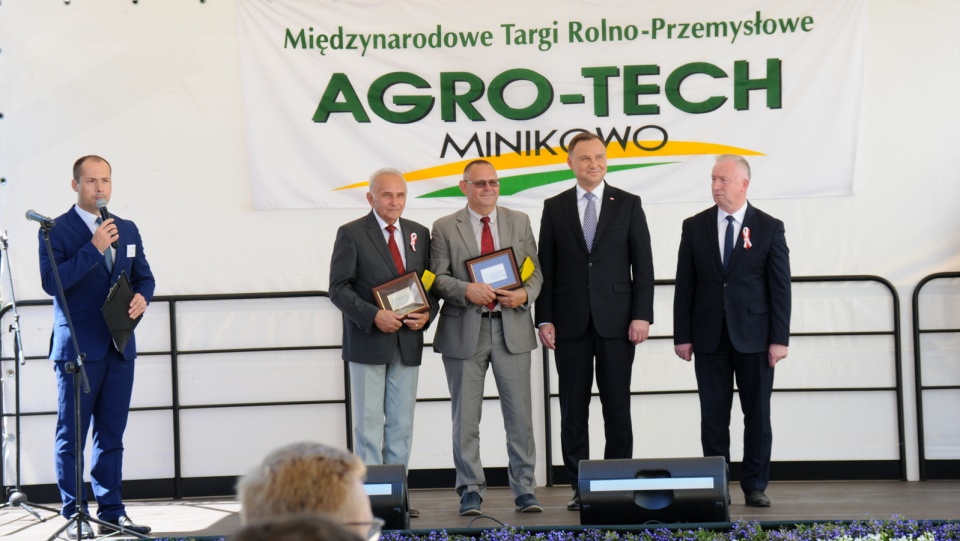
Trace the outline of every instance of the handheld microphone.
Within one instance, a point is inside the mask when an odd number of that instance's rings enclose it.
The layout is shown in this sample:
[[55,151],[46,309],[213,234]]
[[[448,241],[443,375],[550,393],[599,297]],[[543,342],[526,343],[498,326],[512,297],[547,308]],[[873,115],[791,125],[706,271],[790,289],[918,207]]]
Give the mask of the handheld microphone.
[[28,220],[33,221],[40,223],[43,227],[51,228],[56,225],[56,221],[48,217],[42,215],[31,209],[26,211],[25,215]]
[[[105,199],[101,198],[96,200],[96,205],[99,210],[102,221],[105,221],[110,218],[107,208],[107,203]],[[115,241],[110,244],[114,250],[118,250],[118,241]]]

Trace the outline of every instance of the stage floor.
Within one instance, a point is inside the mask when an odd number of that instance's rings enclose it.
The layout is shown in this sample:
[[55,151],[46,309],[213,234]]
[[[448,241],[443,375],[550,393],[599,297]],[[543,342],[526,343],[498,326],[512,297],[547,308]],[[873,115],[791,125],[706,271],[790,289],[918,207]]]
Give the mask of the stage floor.
[[[775,482],[768,487],[767,493],[773,501],[773,507],[762,509],[745,507],[738,485],[732,484],[731,520],[768,521],[822,521],[901,518],[906,519],[960,520],[960,481],[897,482],[892,480],[871,482]],[[127,502],[128,513],[136,522],[153,526],[152,536],[162,537],[229,535],[240,527],[239,504],[231,498],[213,499],[199,499]],[[483,504],[483,514],[512,526],[560,526],[579,525],[579,514],[565,510],[571,492],[569,486],[540,488],[538,496],[545,508],[543,513],[521,514],[514,510],[512,494],[505,488],[489,489]],[[450,490],[414,490],[410,492],[410,504],[421,511],[421,518],[411,520],[411,529],[491,528],[499,526],[495,521],[483,518],[460,517],[457,513],[459,503],[455,491]],[[38,510],[45,521],[41,522],[21,508],[9,507],[0,510],[0,536],[6,541],[33,541],[50,538],[66,521],[53,512]]]

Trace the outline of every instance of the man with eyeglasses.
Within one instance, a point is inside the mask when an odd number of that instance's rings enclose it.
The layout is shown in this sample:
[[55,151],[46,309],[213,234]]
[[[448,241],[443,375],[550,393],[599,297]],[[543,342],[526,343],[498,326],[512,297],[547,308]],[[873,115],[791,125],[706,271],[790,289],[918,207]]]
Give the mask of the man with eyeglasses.
[[[465,167],[460,187],[467,199],[467,207],[434,222],[432,230],[430,268],[436,276],[432,293],[443,300],[434,343],[435,349],[441,353],[451,397],[454,461],[457,474],[456,489],[460,497],[460,516],[479,515],[486,482],[480,457],[479,429],[486,372],[491,365],[499,394],[507,439],[508,478],[518,512],[542,512],[542,506],[536,498],[535,462],[536,452],[533,433],[530,384],[531,352],[537,345],[530,308],[538,296],[542,280],[534,235],[527,215],[497,205],[500,183],[494,166],[486,160],[474,160]],[[533,274],[516,289],[501,289],[480,281],[472,281],[465,263],[469,260],[512,247],[516,263],[530,258],[535,267]]]
[[324,513],[368,541],[377,541],[384,522],[373,516],[370,501],[364,487],[366,466],[357,456],[347,451],[315,442],[299,442],[282,447],[272,452],[254,469],[239,481],[237,487],[241,508],[241,520],[244,526],[306,513]]

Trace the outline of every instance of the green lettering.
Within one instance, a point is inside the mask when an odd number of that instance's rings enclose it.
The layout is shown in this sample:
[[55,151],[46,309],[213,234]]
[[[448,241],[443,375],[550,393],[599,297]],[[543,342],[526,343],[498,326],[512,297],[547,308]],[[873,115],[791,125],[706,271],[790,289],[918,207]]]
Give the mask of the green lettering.
[[427,116],[432,109],[435,99],[430,95],[394,95],[393,104],[407,109],[399,111],[390,110],[384,101],[388,90],[395,85],[406,84],[418,89],[430,89],[429,83],[420,76],[407,72],[392,72],[384,75],[376,79],[371,85],[367,95],[369,105],[375,114],[386,121],[397,124],[404,124],[416,122]]
[[[343,112],[352,114],[356,122],[368,123],[370,120],[357,94],[345,73],[334,73],[331,78],[321,98],[312,120],[322,123],[327,121],[331,113]],[[337,99],[342,93],[344,101],[338,103]]]
[[624,77],[623,102],[624,114],[631,115],[655,115],[659,113],[659,106],[655,104],[639,104],[637,99],[639,95],[659,94],[661,88],[656,84],[638,84],[638,77],[645,75],[659,75],[660,70],[658,65],[629,65],[624,67]]
[[713,96],[701,102],[692,102],[686,99],[681,95],[680,88],[684,80],[688,77],[695,74],[705,74],[715,79],[728,77],[726,73],[717,66],[703,62],[687,63],[677,68],[668,76],[665,90],[668,101],[676,108],[687,113],[696,114],[711,112],[717,109],[725,103],[728,98],[720,96]]
[[782,105],[782,83],[781,72],[782,60],[775,58],[771,58],[766,61],[767,74],[765,79],[749,79],[749,62],[741,60],[734,63],[734,108],[739,111],[749,109],[749,92],[755,90],[766,90],[766,104],[768,109],[780,109]]
[[295,48],[299,47],[306,49],[307,47],[307,41],[305,36],[305,32],[302,28],[299,33],[295,35],[288,29],[286,28],[284,44],[284,48],[290,47]]
[[618,67],[585,67],[580,70],[583,77],[593,79],[594,103],[594,114],[598,117],[605,117],[609,116],[609,108],[608,81],[610,77],[619,77],[620,71]]
[[[553,100],[554,93],[552,86],[548,80],[538,73],[527,69],[511,69],[500,74],[491,81],[488,100],[495,112],[510,120],[529,120],[541,115],[548,109]],[[507,87],[516,81],[527,81],[533,83],[537,90],[537,95],[531,104],[522,108],[515,108],[504,101],[504,94]]]
[[[482,79],[474,74],[466,72],[440,72],[440,89],[441,119],[446,122],[456,122],[456,109],[463,111],[467,118],[472,121],[481,121],[485,120],[473,104],[483,96],[485,89],[485,85]],[[457,83],[466,83],[467,87],[466,91],[460,94],[457,93]]]

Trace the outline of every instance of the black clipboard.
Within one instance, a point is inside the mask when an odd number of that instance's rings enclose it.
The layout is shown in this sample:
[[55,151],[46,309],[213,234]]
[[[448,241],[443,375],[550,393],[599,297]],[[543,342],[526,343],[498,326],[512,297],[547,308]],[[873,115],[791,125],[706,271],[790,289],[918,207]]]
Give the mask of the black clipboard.
[[134,330],[142,318],[142,314],[134,320],[129,317],[129,308],[134,295],[129,280],[123,270],[118,280],[110,290],[101,310],[117,350],[122,353],[126,345],[133,334]]

